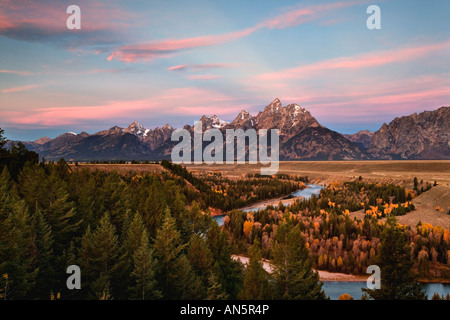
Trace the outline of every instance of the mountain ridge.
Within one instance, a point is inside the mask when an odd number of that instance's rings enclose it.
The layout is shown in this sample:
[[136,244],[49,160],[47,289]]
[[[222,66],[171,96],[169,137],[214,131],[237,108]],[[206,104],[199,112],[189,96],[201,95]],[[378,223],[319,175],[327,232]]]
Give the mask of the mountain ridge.
[[[280,100],[276,98],[254,117],[244,109],[230,122],[221,119],[215,115],[209,117],[204,114],[201,118],[203,131],[213,128],[220,130],[225,136],[226,129],[279,129],[280,147],[280,160],[360,160],[383,159],[450,159],[450,134],[445,125],[450,122],[450,107],[442,107],[436,110],[394,118],[389,124],[384,123],[376,132],[362,130],[354,134],[341,134],[320,124],[308,110],[297,104],[282,105]],[[57,160],[62,157],[70,161],[115,160],[158,160],[170,157],[170,151],[177,142],[171,142],[171,136],[175,128],[168,124],[149,130],[135,120],[126,128],[116,126],[90,134],[83,132],[77,134],[70,132],[62,134],[53,139],[43,137],[32,142],[28,141],[23,142],[28,149],[35,151],[48,160]],[[183,127],[193,133],[193,126],[186,125]]]

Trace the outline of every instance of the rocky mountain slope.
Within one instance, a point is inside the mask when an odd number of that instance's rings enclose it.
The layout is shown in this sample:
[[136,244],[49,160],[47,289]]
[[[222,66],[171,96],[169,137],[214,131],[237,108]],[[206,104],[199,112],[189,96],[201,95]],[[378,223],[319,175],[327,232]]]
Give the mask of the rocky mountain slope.
[[450,159],[450,107],[442,107],[433,111],[425,111],[419,114],[415,113],[411,115],[396,118],[388,124],[384,123],[379,130],[375,132],[367,151],[375,157],[381,159]]
[[[221,120],[215,115],[209,117],[205,115],[199,119],[203,125],[203,131],[213,128],[218,129],[225,135],[226,129],[279,129],[280,145],[280,160],[359,160],[382,159],[450,159],[450,135],[448,127],[450,120],[450,107],[443,107],[434,111],[430,111],[394,119],[389,125],[385,124],[375,133],[365,130],[352,135],[342,135],[323,126],[304,108],[296,104],[290,104],[283,107],[278,97],[255,116],[244,110],[239,113],[232,122]],[[43,157],[49,160],[57,160],[62,157],[69,161],[112,160],[157,160],[170,157],[172,148],[179,142],[171,142],[171,135],[175,129],[168,124],[160,128],[148,129],[136,121],[125,128],[116,126],[93,134],[84,133],[65,133],[53,139],[45,137],[32,142],[24,142],[27,148],[37,152]],[[193,126],[186,125],[183,127],[193,133]],[[209,143],[204,142],[204,147]]]
[[354,134],[343,134],[344,137],[349,140],[357,144],[362,150],[366,150],[369,147],[373,137],[374,133],[374,132],[367,130],[362,130]]

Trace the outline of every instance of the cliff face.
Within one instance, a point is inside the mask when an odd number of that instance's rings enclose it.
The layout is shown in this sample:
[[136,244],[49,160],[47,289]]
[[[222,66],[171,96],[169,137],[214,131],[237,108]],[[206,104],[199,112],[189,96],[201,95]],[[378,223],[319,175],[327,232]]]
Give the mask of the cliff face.
[[371,143],[367,150],[371,154],[375,157],[381,159],[450,159],[450,107],[442,107],[434,111],[427,111],[417,114],[396,118],[388,124],[383,124],[379,130],[374,133]]

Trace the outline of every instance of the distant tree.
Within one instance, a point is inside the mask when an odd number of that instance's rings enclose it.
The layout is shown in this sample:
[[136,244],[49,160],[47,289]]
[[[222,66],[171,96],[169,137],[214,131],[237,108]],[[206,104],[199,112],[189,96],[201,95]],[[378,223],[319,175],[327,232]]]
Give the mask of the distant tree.
[[345,293],[341,295],[340,295],[338,299],[339,300],[354,300],[354,298],[350,295],[346,293]]
[[20,172],[24,166],[27,162],[38,163],[39,157],[37,153],[33,151],[29,151],[22,142],[18,142],[17,144],[12,142],[9,149],[4,148],[7,142],[6,138],[3,136],[4,130],[0,128],[0,170],[2,170],[4,166],[8,167],[10,173],[13,179],[16,180]]
[[4,136],[4,131],[1,127],[0,129],[0,152],[3,152],[4,150],[3,148],[7,141],[5,137]]
[[417,192],[418,188],[418,183],[419,185],[417,177],[414,177],[414,182],[413,180],[414,186],[414,190],[416,190]]
[[397,222],[395,216],[389,216],[386,223],[386,226],[381,235],[381,247],[378,255],[376,259],[376,263],[381,269],[381,289],[371,289],[363,288],[362,290],[375,300],[422,300],[426,299],[426,295],[421,286],[416,280],[416,276],[412,272],[413,261],[411,255],[411,249],[404,232],[397,226]]

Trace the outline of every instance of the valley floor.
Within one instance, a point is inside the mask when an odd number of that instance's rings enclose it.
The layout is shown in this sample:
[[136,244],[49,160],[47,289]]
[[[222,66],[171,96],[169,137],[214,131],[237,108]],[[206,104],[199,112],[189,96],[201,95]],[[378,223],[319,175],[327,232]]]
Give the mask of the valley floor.
[[[450,229],[450,216],[448,212],[450,208],[450,160],[410,160],[387,161],[280,161],[278,173],[308,176],[311,183],[320,184],[325,184],[336,180],[341,182],[358,179],[360,175],[366,181],[382,183],[387,182],[402,185],[412,190],[414,176],[420,181],[432,183],[437,182],[437,186],[419,196],[413,200],[416,210],[398,218],[399,223],[414,226],[420,221]],[[238,179],[249,173],[259,173],[261,165],[238,164],[230,165],[192,165],[185,165],[188,170],[194,173],[205,171],[220,172],[227,177]],[[120,173],[126,173],[132,171],[143,173],[148,172],[153,173],[167,170],[158,164],[87,164],[81,163],[76,167],[72,164],[72,168],[83,169],[81,168],[97,169],[107,171],[116,170]],[[360,218],[364,215],[362,211],[350,213]],[[436,210],[436,206],[444,210],[442,211]],[[274,199],[268,201],[273,203]]]
[[[310,182],[316,184],[324,184],[334,181],[346,181],[358,179],[360,175],[366,181],[382,183],[388,182],[404,186],[412,190],[414,177],[425,183],[437,183],[438,185],[420,195],[413,200],[416,210],[398,218],[399,223],[407,225],[416,226],[418,222],[428,223],[450,229],[450,215],[446,213],[450,210],[450,160],[437,160],[385,161],[283,161],[279,163],[279,169],[278,173],[308,176]],[[261,165],[187,165],[186,168],[191,171],[218,171],[231,178],[239,178],[248,173],[258,173]],[[351,213],[353,217],[363,218],[363,210]],[[444,211],[436,210],[436,206]]]

